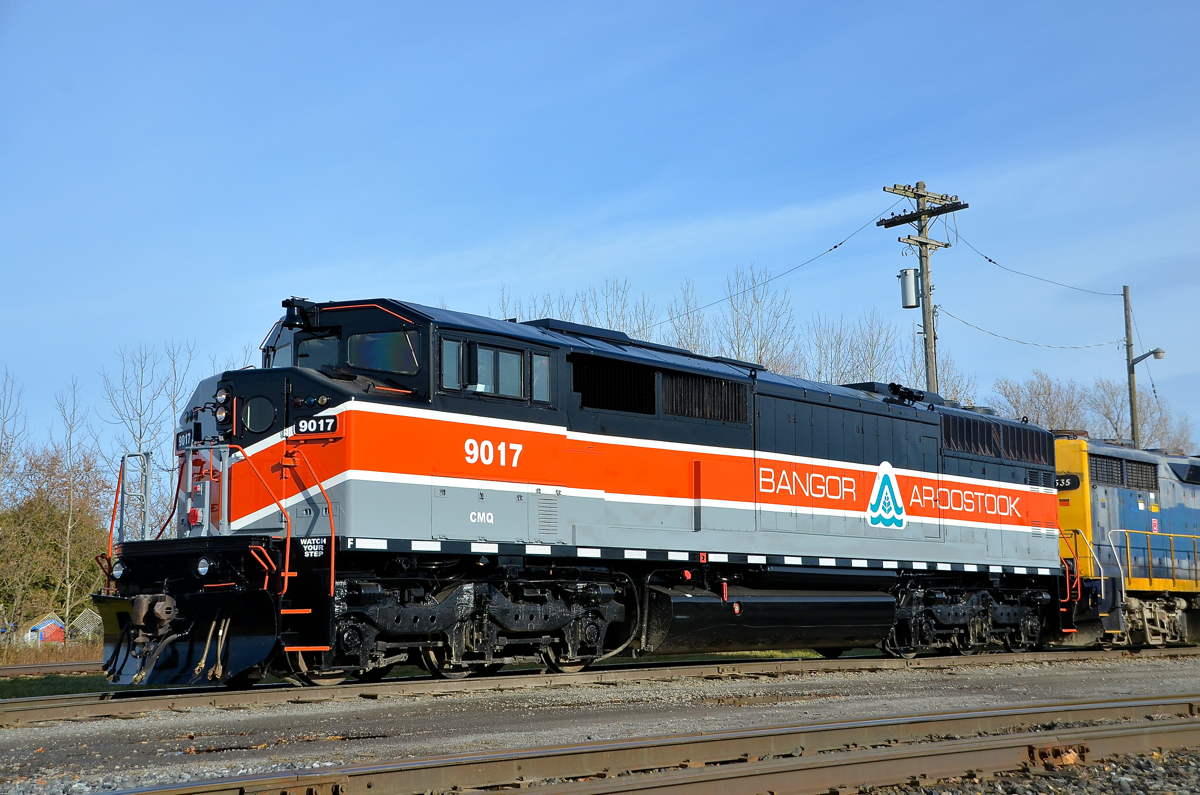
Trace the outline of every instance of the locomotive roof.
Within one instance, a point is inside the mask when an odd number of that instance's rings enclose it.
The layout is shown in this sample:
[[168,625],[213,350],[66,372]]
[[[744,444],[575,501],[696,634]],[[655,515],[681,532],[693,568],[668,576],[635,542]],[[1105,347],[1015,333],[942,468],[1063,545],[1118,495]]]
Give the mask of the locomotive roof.
[[[899,403],[890,394],[878,389],[872,391],[820,382],[774,373],[760,365],[721,357],[708,357],[680,348],[634,339],[619,331],[553,319],[545,319],[517,322],[391,299],[368,299],[355,301],[322,303],[317,306],[336,306],[340,304],[391,304],[400,310],[420,315],[438,327],[507,337],[534,345],[552,346],[574,352],[588,353],[656,366],[664,366],[747,383],[755,379],[759,393],[781,397],[852,401],[878,405]],[[1019,421],[946,406],[939,396],[930,395],[926,401],[917,405],[905,404],[913,409],[954,414],[1001,424],[1034,427]]]

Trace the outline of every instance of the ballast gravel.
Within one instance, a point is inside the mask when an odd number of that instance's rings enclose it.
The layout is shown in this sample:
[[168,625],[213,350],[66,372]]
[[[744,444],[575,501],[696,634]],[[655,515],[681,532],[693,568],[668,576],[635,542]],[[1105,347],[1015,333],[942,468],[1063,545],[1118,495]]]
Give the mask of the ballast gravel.
[[1184,751],[1135,755],[1106,760],[1095,764],[1065,767],[1047,772],[1005,774],[983,779],[952,779],[932,784],[919,783],[901,787],[868,788],[862,791],[876,795],[1051,795],[1172,795],[1200,793],[1200,751]]
[[[1200,658],[1182,657],[981,665],[955,668],[809,673],[759,677],[686,678],[515,689],[496,676],[496,689],[443,695],[387,696],[357,701],[290,703],[158,712],[132,717],[49,723],[0,731],[0,793],[86,793],[166,785],[238,775],[303,770],[473,751],[512,749],[848,718],[874,717],[1027,702],[1109,696],[1200,693]],[[945,784],[895,792],[1024,792],[994,789],[1002,780]],[[1143,792],[1155,779],[1143,771],[1132,779],[1130,792]],[[296,689],[298,701],[321,696],[318,689]],[[1029,793],[1050,792],[1035,786],[1044,780],[1031,778]],[[1083,792],[1124,792],[1118,789],[1064,790]]]

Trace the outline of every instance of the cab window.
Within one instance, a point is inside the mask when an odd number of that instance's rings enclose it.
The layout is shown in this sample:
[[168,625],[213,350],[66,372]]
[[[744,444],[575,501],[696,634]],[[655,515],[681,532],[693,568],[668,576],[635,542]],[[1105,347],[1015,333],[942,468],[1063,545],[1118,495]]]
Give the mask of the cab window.
[[532,400],[540,402],[550,402],[550,356],[535,353],[532,357]]
[[350,335],[347,339],[347,362],[351,367],[409,375],[414,375],[419,371],[416,350],[419,340],[418,331],[393,331],[356,334]]
[[316,337],[303,340],[298,343],[296,353],[296,366],[319,370],[323,365],[338,366],[338,339],[334,337]]
[[476,392],[519,398],[524,396],[524,356],[522,352],[492,348],[480,345],[477,349],[476,364],[473,381],[469,389]]

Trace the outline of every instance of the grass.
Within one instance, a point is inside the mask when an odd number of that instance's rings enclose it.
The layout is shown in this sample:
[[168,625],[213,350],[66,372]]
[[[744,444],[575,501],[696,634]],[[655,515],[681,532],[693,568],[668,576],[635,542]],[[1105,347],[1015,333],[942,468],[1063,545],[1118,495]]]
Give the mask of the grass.
[[0,646],[0,665],[39,664],[66,662],[88,662],[101,660],[103,656],[103,646],[101,642],[73,642],[68,644],[52,643],[27,644],[23,643],[6,643]]
[[103,674],[52,674],[41,676],[19,676],[0,679],[0,699],[35,697],[65,694],[96,692],[125,689],[132,686],[115,686],[109,683]]

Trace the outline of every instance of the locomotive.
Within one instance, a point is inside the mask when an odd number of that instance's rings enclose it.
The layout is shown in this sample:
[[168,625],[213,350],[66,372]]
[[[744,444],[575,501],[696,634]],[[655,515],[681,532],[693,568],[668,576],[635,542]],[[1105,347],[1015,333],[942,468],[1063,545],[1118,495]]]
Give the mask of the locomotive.
[[[435,676],[456,678],[529,661],[569,672],[614,656],[808,648],[833,658],[849,648],[876,646],[904,658],[933,649],[968,654],[999,644],[1011,649],[1151,639],[1128,628],[1124,579],[1105,578],[1114,561],[1077,554],[1078,538],[1096,539],[1088,517],[1059,538],[1064,496],[1056,482],[1054,437],[1049,431],[895,384],[830,385],[786,377],[751,363],[635,340],[620,332],[550,319],[517,323],[388,299],[324,302],[290,298],[262,346],[262,367],[224,372],[200,383],[179,420],[176,510],[155,538],[144,517],[114,526],[106,590],[93,598],[105,624],[105,670],[113,683],[250,685],[268,673],[307,685],[382,678],[395,664],[419,664]],[[1169,640],[1189,637],[1183,614],[1195,606],[1148,595],[1138,597],[1149,612],[1171,612]],[[131,475],[118,486],[122,518],[140,487]]]

